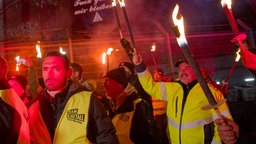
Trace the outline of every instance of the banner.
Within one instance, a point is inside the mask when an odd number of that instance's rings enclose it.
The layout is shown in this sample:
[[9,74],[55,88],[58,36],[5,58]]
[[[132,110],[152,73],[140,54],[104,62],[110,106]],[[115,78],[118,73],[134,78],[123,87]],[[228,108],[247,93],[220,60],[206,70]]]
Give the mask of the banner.
[[111,2],[110,0],[73,0],[72,3],[71,10],[73,17],[72,29],[78,29],[89,30],[94,28],[95,27],[100,24],[108,24],[112,22],[113,22],[114,15],[113,14]]

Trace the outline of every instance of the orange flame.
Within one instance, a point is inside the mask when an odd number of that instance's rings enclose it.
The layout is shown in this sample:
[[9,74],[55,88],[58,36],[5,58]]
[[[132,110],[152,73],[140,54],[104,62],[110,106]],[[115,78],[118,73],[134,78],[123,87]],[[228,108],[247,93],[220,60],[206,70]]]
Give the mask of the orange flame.
[[112,3],[112,7],[115,7],[116,5],[116,0],[113,0]]
[[120,5],[120,7],[125,7],[125,3],[124,0],[118,0]]
[[103,52],[102,57],[102,64],[104,64],[105,66],[106,62],[106,52]]
[[15,57],[16,63],[16,71],[19,71],[19,66],[20,64],[18,62],[20,58],[21,57],[17,56]]
[[156,47],[155,42],[153,42],[151,47],[151,51],[155,51],[156,49]]
[[113,50],[113,48],[108,48],[107,53],[107,55],[111,55],[111,53]]
[[231,9],[232,1],[230,0],[221,0],[221,3],[222,7],[227,6],[229,8],[227,9]]
[[37,57],[37,58],[41,58],[42,57],[40,49],[40,41],[39,44],[36,44]]
[[179,45],[180,46],[184,44],[187,44],[187,41],[185,35],[184,23],[182,15],[179,20],[178,18],[177,20],[177,16],[179,11],[179,6],[177,3],[174,9],[172,14],[172,18],[174,23],[178,28],[180,35],[181,36],[177,37],[177,41]]
[[240,55],[240,47],[236,53],[237,56],[236,57],[235,61],[238,62],[239,61],[241,56]]
[[67,53],[62,49],[62,47],[59,48],[59,49],[59,52],[64,55]]

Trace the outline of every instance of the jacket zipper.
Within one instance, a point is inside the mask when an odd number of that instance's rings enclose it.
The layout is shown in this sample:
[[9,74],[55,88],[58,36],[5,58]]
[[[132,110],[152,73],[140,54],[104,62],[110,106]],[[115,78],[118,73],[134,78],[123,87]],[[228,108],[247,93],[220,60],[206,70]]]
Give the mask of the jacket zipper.
[[184,108],[187,98],[189,92],[189,88],[190,87],[186,86],[186,92],[184,89],[184,92],[182,102],[181,113],[179,125],[179,144],[181,144],[181,128],[182,120],[183,116]]

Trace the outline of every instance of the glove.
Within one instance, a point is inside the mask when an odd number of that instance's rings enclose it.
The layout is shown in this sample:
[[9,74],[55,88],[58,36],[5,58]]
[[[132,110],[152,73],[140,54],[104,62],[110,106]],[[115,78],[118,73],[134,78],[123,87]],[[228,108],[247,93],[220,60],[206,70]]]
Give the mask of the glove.
[[129,40],[128,42],[125,38],[121,38],[123,39],[120,39],[120,42],[122,46],[125,50],[130,59],[132,59],[134,50],[133,51],[133,47],[132,49]]

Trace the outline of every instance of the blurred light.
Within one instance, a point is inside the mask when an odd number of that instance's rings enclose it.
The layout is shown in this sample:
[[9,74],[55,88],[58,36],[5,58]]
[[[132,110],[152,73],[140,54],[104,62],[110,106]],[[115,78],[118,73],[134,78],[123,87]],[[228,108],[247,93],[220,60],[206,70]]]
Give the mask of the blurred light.
[[220,85],[220,82],[218,81],[215,82],[217,83],[215,84]]
[[244,81],[249,82],[254,81],[254,78],[245,78]]

